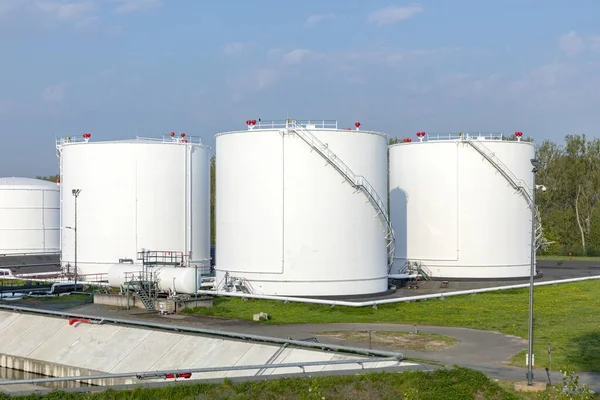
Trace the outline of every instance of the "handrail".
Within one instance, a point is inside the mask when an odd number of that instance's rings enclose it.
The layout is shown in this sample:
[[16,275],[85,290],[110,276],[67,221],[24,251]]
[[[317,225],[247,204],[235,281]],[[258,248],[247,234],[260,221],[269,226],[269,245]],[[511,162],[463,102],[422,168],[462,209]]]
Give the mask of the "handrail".
[[251,130],[256,128],[265,129],[280,129],[287,128],[290,124],[292,120],[294,123],[306,125],[311,125],[318,129],[331,129],[338,130],[338,125],[337,120],[297,120],[286,119],[282,120],[270,120],[262,121],[264,120],[254,121],[257,123],[248,125],[248,129]]
[[7,385],[30,384],[63,382],[135,378],[139,380],[150,379],[189,379],[192,374],[238,371],[259,370],[259,371],[273,370],[281,368],[299,368],[306,374],[305,367],[348,365],[356,364],[364,371],[364,364],[375,364],[384,362],[399,363],[404,359],[402,355],[392,357],[343,359],[339,360],[297,362],[283,363],[242,365],[192,368],[174,369],[151,371],[124,372],[118,373],[103,373],[88,375],[77,375],[61,377],[50,377],[15,380],[4,380],[0,381],[1,386]]
[[457,140],[464,140],[465,137],[470,138],[475,138],[482,137],[486,140],[495,141],[503,141],[505,136],[501,133],[493,132],[461,132],[459,133],[429,133],[424,137],[424,141],[434,141]]
[[285,128],[290,128],[302,139],[320,154],[324,158],[354,187],[362,190],[376,210],[386,228],[386,235],[388,254],[388,274],[394,261],[395,251],[395,238],[391,222],[387,214],[385,205],[376,191],[364,176],[355,174],[327,145],[322,142],[307,128],[297,121],[293,120],[288,120]]
[[533,202],[529,188],[523,179],[517,178],[507,166],[488,148],[480,141],[476,140],[468,136],[463,136],[461,140],[468,143],[494,166],[509,182],[514,189],[520,191],[525,198],[529,208],[533,206]]
[[537,207],[534,203],[532,195],[532,189],[530,189],[524,180],[516,177],[508,167],[487,147],[480,141],[473,138],[467,135],[461,137],[461,141],[466,141],[500,172],[509,182],[513,188],[521,193],[525,199],[528,206],[532,211],[536,220],[536,226],[534,234],[534,245],[536,250],[540,248],[544,243],[549,244],[544,239],[543,234],[541,216]]

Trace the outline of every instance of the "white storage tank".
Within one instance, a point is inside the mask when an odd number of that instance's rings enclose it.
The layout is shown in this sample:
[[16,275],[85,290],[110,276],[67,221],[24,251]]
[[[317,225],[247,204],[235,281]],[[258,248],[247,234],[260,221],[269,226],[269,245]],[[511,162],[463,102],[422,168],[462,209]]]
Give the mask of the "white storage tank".
[[42,180],[26,178],[9,177],[0,179],[0,256],[21,254],[56,253],[60,252],[60,217],[59,184]]
[[95,280],[98,274],[105,274],[110,266],[125,258],[138,262],[137,253],[144,250],[178,252],[183,252],[190,265],[210,266],[210,239],[209,150],[198,139],[174,137],[97,142],[90,141],[89,134],[84,134],[84,140],[79,137],[62,139],[58,143],[61,176],[62,232],[62,265],[74,270],[75,244],[75,197],[72,190],[80,190],[77,200],[77,253],[78,275],[92,275]]
[[387,134],[359,130],[340,129],[335,121],[296,121],[292,120],[259,122],[248,120],[248,130],[216,134],[216,290],[232,290],[228,285],[238,282],[248,291],[257,294],[300,296],[332,296],[378,293],[388,290],[387,205],[384,200],[387,193],[386,159]]
[[107,271],[107,279],[110,286],[118,288],[125,284],[125,282],[142,277],[146,277],[156,281],[160,290],[164,292],[172,292],[182,294],[194,294],[197,290],[201,289],[201,273],[200,269],[185,267],[162,266],[153,267],[144,269],[141,265],[123,264],[116,264],[108,267]]
[[[535,157],[534,144],[527,142],[508,140],[500,134],[462,134],[426,135],[420,132],[417,140],[393,145],[389,147],[390,177],[390,214],[396,237],[396,249],[393,273],[403,272],[407,260],[413,265],[421,263],[424,272],[435,278],[459,278],[474,279],[527,277],[530,273],[531,251],[531,192],[534,182],[531,160]],[[524,187],[522,192],[514,187]]]

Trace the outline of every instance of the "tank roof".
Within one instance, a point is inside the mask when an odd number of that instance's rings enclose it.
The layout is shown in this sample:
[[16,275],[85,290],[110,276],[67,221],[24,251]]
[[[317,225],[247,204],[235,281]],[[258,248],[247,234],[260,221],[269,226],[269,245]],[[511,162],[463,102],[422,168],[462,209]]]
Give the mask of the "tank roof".
[[58,148],[65,145],[80,144],[187,144],[208,147],[202,143],[202,138],[195,136],[185,136],[185,138],[179,137],[175,138],[165,135],[161,138],[156,138],[138,137],[130,139],[124,139],[101,141],[89,141],[77,136],[57,139],[56,144]]
[[270,131],[284,129],[305,129],[313,131],[334,131],[342,133],[358,132],[365,134],[370,134],[388,137],[387,133],[363,130],[359,130],[360,123],[355,123],[356,129],[350,128],[341,128],[336,120],[299,120],[290,119],[286,120],[265,120],[251,121],[253,124],[247,124],[248,128],[234,131],[221,132],[216,134],[214,137],[231,134],[241,134],[255,131],[260,132]]
[[34,188],[38,189],[41,188],[54,189],[58,190],[58,186],[57,183],[44,180],[30,178],[14,177],[0,177],[0,187],[9,187],[10,189],[25,188]]
[[514,136],[510,135],[505,135],[501,133],[481,132],[462,132],[458,133],[437,133],[425,134],[421,137],[417,136],[417,139],[407,138],[410,141],[400,141],[389,146],[394,146],[410,144],[429,143],[454,142],[467,140],[487,142],[492,142],[515,143],[534,145],[534,143],[532,142],[520,140],[514,140]]

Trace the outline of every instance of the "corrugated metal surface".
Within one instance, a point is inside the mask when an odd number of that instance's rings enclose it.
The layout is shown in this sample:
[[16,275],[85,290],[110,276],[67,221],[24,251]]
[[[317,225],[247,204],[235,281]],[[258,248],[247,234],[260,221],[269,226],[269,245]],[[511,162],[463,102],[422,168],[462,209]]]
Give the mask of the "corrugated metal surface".
[[[251,291],[260,294],[299,295],[345,295],[381,292],[387,290],[387,257],[384,225],[364,193],[356,189],[328,162],[296,134],[276,129],[257,129],[217,135],[217,185],[216,224],[217,246],[216,281],[218,286],[223,285],[225,273],[246,280]],[[382,199],[387,198],[386,165],[387,136],[373,132],[330,129],[311,129],[312,133],[356,174],[366,178]]]
[[[400,270],[407,260],[422,262],[433,277],[454,278],[504,278],[529,276],[530,265],[531,211],[525,198],[517,192],[495,166],[466,141],[448,139],[396,144],[390,147],[390,214],[396,234],[396,260],[393,271]],[[497,160],[518,179],[523,181],[530,191],[533,184],[532,167],[529,160],[535,156],[534,146],[530,143],[490,139],[474,142],[486,151],[493,153]]]
[[60,224],[59,186],[55,183],[41,180],[25,178],[0,178],[0,255],[32,253],[50,253],[59,252]]
[[193,264],[210,265],[209,184],[209,153],[207,148],[199,144],[144,140],[114,142],[64,143],[59,147],[61,156],[62,248],[62,263],[74,265],[74,230],[66,227],[74,227],[74,198],[71,193],[72,189],[82,189],[78,199],[78,267],[81,274],[106,273],[108,267],[123,258],[135,260],[138,251],[143,249],[157,251],[177,251],[189,254]]

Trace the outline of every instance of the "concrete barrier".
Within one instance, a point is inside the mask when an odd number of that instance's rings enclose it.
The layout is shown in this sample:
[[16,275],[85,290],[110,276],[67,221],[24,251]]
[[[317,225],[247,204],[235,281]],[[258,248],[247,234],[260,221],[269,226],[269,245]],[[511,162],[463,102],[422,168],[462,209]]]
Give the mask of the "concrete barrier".
[[[145,309],[145,306],[137,294],[122,295],[118,294],[106,294],[96,293],[94,296],[94,304],[98,304],[124,308],[128,306],[131,308],[136,308]],[[213,301],[212,297],[201,296],[197,299],[181,300],[176,302],[171,299],[160,299],[155,301],[155,306],[156,310],[171,313],[185,308],[202,307],[212,307]]]
[[[257,343],[116,325],[82,324],[69,325],[68,320],[47,316],[0,311],[0,366],[56,377],[108,373],[145,372],[210,367],[271,364],[361,358],[353,356],[298,348],[282,349],[280,345]],[[218,378],[257,375],[258,370],[194,373],[192,379]],[[300,372],[296,367],[261,370],[259,375],[270,375]],[[314,366],[306,368],[306,372],[351,368],[353,366]],[[134,383],[130,378],[118,381],[90,382],[95,384],[108,385]],[[367,364],[365,368],[379,368],[399,364],[394,362]],[[413,365],[402,361],[403,365]]]

